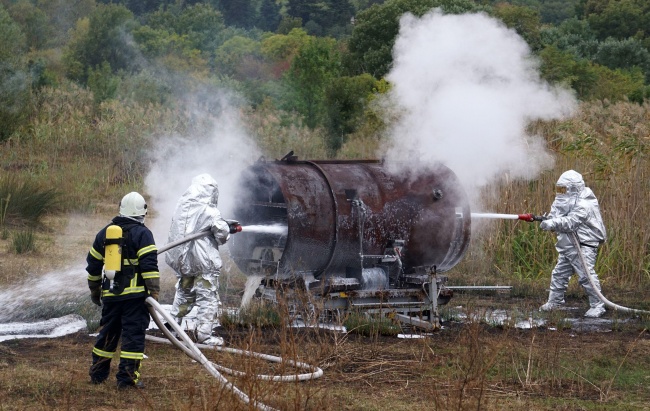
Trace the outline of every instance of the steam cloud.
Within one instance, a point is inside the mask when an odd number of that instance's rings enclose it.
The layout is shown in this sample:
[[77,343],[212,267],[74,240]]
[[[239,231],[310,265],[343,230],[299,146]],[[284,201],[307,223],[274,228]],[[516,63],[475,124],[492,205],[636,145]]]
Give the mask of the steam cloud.
[[219,92],[213,97],[220,109],[217,115],[206,112],[197,106],[195,116],[202,121],[209,120],[212,130],[208,135],[187,137],[169,136],[157,140],[157,150],[153,155],[155,162],[145,179],[146,192],[150,197],[151,207],[155,213],[155,218],[147,222],[159,246],[166,244],[167,236],[176,204],[183,192],[190,186],[192,178],[201,173],[208,173],[217,181],[219,188],[219,200],[218,207],[223,217],[228,219],[237,203],[237,195],[238,177],[244,169],[260,156],[259,150],[243,128],[239,114],[229,95],[225,92]]
[[391,99],[403,110],[401,118],[391,131],[391,142],[386,154],[387,162],[398,170],[408,164],[410,168],[424,168],[438,162],[445,164],[456,173],[470,196],[481,188],[507,174],[511,179],[531,179],[544,169],[552,166],[554,160],[540,137],[527,135],[526,126],[533,119],[558,119],[571,115],[576,106],[576,100],[570,91],[549,85],[540,78],[537,63],[526,42],[513,30],[507,28],[499,21],[484,14],[444,15],[437,9],[419,19],[408,13],[400,19],[400,31],[394,47],[394,65],[387,78],[393,85]]

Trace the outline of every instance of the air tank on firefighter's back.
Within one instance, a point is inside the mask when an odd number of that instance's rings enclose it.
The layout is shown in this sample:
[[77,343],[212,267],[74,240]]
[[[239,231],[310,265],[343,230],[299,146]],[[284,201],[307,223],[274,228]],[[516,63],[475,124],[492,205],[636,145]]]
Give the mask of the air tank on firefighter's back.
[[244,225],[282,226],[286,228],[281,234],[243,231],[229,242],[232,257],[242,271],[249,275],[273,275],[277,278],[287,278],[297,275],[312,275],[317,279],[349,276],[350,271],[372,268],[375,261],[388,251],[398,248],[402,271],[407,274],[419,267],[435,267],[438,272],[448,271],[460,261],[469,244],[471,220],[468,199],[455,174],[443,164],[417,175],[397,175],[391,173],[381,160],[343,160],[299,161],[291,152],[281,160],[269,161],[261,159],[241,175],[239,205],[234,217]]

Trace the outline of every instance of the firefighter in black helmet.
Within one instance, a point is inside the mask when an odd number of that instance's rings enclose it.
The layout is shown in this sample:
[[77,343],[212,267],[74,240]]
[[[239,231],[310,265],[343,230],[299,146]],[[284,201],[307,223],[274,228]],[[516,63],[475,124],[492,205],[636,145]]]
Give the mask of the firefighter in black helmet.
[[[145,339],[145,332],[150,322],[150,318],[145,299],[150,296],[157,300],[160,288],[157,258],[157,250],[152,233],[144,224],[147,208],[144,198],[138,193],[132,192],[123,197],[120,203],[120,214],[98,233],[87,257],[88,284],[91,292],[91,299],[96,304],[102,306],[101,327],[92,352],[92,363],[89,373],[92,383],[98,384],[103,382],[109,377],[111,360],[116,352],[120,338],[121,342],[119,369],[116,376],[118,388],[143,387],[140,377],[140,365],[144,357]],[[108,248],[114,245],[119,242],[121,266],[117,271],[108,270],[108,262],[106,270],[102,273]],[[121,227],[122,236],[119,240],[107,239],[107,229]]]

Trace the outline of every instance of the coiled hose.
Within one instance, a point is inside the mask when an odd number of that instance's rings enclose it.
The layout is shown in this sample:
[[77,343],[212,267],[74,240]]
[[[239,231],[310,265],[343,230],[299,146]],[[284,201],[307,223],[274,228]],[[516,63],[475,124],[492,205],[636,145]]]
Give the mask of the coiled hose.
[[601,301],[608,307],[616,311],[626,312],[630,313],[639,314],[650,314],[650,311],[629,308],[613,303],[606,298],[596,286],[591,274],[589,270],[585,259],[580,247],[579,241],[575,232],[571,232],[570,235],[571,240],[573,243],[574,247],[578,250],[578,254],[585,273],[588,278],[593,290]]
[[[227,380],[219,371],[235,376],[244,376],[245,372],[237,371],[214,363],[208,360],[199,348],[207,348],[266,360],[271,362],[284,363],[297,368],[310,370],[309,373],[290,375],[255,375],[255,377],[262,380],[288,382],[315,379],[323,375],[322,369],[305,363],[288,360],[276,356],[232,348],[217,346],[211,346],[203,344],[195,344],[185,332],[163,308],[158,302],[149,296],[145,301],[149,306],[149,310],[152,318],[159,328],[168,339],[147,335],[145,339],[156,342],[172,344],[186,353],[189,357],[202,365],[219,381],[222,386],[231,391],[247,404],[251,403],[250,397]],[[258,409],[266,411],[274,411],[274,409],[258,401],[253,401],[252,404]],[[160,313],[181,339],[177,339],[163,323],[158,314]]]

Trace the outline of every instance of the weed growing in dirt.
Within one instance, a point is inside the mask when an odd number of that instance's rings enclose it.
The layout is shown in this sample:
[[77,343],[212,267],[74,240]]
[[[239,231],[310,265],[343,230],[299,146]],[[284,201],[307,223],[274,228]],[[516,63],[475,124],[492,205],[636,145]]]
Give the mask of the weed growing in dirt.
[[34,251],[36,250],[34,232],[33,230],[22,230],[13,233],[12,238],[12,246],[14,251],[18,254],[22,254]]

